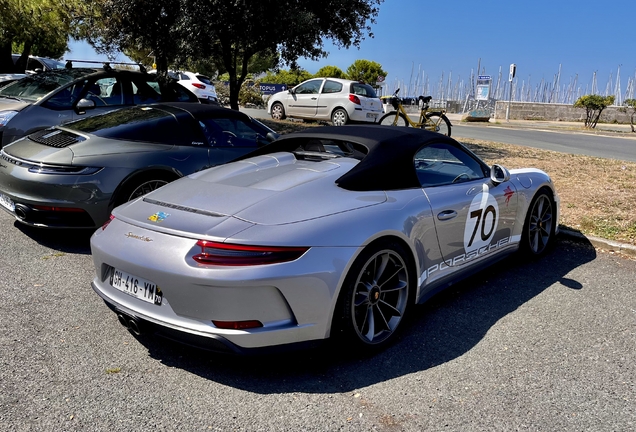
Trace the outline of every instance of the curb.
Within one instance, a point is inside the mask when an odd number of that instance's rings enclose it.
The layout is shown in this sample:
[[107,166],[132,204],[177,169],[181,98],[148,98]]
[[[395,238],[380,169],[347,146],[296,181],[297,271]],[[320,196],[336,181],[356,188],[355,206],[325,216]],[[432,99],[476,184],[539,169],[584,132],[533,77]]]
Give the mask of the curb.
[[587,236],[579,232],[562,228],[559,228],[559,235],[562,235],[574,240],[581,241],[587,241],[595,247],[622,254],[627,255],[632,257],[636,257],[636,246],[629,244],[605,239],[593,236]]

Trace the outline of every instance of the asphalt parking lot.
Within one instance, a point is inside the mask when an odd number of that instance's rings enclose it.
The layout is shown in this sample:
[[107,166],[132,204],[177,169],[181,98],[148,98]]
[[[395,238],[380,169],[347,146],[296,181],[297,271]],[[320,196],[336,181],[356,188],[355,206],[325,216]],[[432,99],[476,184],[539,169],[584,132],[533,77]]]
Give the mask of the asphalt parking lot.
[[307,430],[396,431],[549,430],[588,431],[636,429],[636,260],[597,251],[590,245],[561,238],[552,252],[541,261],[526,263],[514,256],[442,293],[426,304],[416,307],[399,342],[374,357],[344,355],[329,347],[279,356],[239,358],[221,356],[178,346],[148,337],[134,338],[118,321],[89,286],[94,272],[86,233],[31,230],[18,225],[6,214],[0,211],[0,431],[56,430],[139,430],[292,431]]

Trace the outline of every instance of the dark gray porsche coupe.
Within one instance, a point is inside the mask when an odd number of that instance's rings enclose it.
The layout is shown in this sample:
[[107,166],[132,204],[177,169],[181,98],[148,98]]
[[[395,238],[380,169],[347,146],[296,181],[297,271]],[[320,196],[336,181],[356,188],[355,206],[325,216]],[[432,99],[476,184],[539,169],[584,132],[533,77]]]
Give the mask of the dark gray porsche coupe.
[[278,135],[261,123],[242,113],[224,108],[190,103],[166,103],[122,109],[36,132],[4,147],[0,152],[0,207],[16,217],[18,221],[32,226],[62,228],[95,228],[104,223],[115,206],[145,194],[176,179],[200,170],[231,161],[274,140]]

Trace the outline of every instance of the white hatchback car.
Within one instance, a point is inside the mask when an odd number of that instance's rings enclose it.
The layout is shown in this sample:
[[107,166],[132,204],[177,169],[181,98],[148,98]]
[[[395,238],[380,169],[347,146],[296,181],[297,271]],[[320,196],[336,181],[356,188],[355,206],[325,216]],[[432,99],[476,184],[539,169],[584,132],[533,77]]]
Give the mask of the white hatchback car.
[[274,119],[281,120],[289,117],[313,120],[320,120],[331,121],[333,125],[338,126],[350,123],[374,123],[382,116],[383,112],[382,102],[377,96],[374,89],[370,85],[355,81],[332,78],[315,78],[306,81],[289,90],[274,94],[268,101],[268,111]]

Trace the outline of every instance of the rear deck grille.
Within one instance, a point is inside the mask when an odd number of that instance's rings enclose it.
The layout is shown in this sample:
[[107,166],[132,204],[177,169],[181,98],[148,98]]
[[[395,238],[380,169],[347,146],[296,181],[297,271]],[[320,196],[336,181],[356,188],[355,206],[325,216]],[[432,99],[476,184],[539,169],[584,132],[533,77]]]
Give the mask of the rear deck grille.
[[85,140],[84,137],[65,131],[57,129],[46,129],[29,135],[29,139],[35,142],[49,146],[59,148],[63,148],[68,146]]

